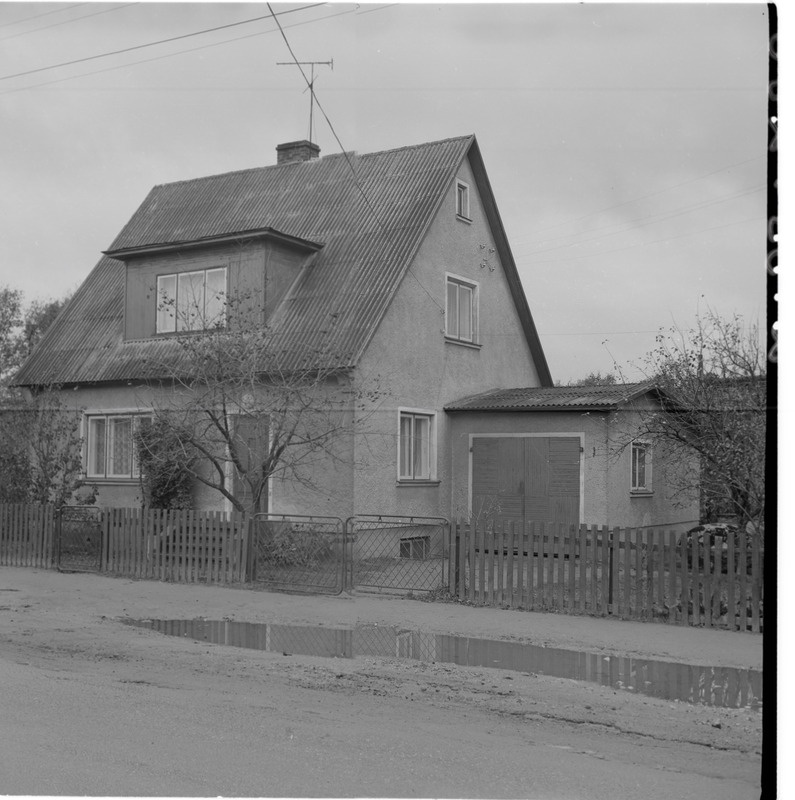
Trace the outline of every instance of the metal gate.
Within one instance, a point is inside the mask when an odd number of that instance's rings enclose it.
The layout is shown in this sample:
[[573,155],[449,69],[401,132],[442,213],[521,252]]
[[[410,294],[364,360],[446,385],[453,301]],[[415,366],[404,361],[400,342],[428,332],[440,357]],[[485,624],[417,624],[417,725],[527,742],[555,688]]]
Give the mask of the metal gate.
[[445,518],[372,515],[358,515],[348,519],[346,525],[348,544],[348,583],[351,587],[375,590],[429,591],[449,586],[450,568],[450,524]]
[[63,506],[57,511],[56,532],[56,565],[59,570],[70,571],[98,571],[102,568],[103,518],[102,510],[94,506]]
[[345,526],[341,518],[269,514],[261,513],[253,516],[252,553],[249,581],[280,590],[340,594],[345,587],[345,565],[346,559]]

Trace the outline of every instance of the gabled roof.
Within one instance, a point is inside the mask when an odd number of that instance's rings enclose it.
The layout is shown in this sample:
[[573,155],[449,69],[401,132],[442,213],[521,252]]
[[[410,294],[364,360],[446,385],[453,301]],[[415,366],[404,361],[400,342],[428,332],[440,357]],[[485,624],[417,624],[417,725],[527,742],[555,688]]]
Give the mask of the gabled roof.
[[236,237],[245,238],[264,231],[320,249],[269,322],[274,334],[274,350],[304,362],[307,353],[325,353],[323,367],[353,367],[371,339],[465,157],[469,158],[531,352],[542,383],[551,385],[551,377],[508,245],[474,135],[363,155],[337,154],[304,162],[270,166],[155,186],[46,334],[14,380],[17,385],[96,383],[156,378],[151,365],[166,362],[177,352],[174,340],[123,341],[125,266],[120,259],[143,253]]
[[574,410],[578,411],[613,410],[646,394],[656,392],[654,382],[647,381],[640,383],[582,386],[540,387],[529,387],[495,390],[467,398],[448,404],[444,410],[449,412],[478,411],[555,411]]

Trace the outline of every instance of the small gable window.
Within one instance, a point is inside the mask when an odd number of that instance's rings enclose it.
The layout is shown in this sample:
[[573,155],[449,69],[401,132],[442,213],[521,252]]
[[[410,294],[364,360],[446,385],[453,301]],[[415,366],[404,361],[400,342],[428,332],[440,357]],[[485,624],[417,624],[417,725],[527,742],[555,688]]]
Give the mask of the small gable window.
[[470,212],[470,188],[468,184],[461,180],[456,180],[456,214],[457,218],[467,221],[471,221]]
[[446,277],[446,295],[445,334],[448,339],[473,344],[477,342],[478,314],[478,284],[449,274]]
[[151,424],[151,418],[147,416],[126,414],[122,415],[87,415],[87,439],[85,463],[86,478],[113,479],[134,479],[139,477],[139,469],[134,440],[134,433],[142,425]]
[[651,450],[650,445],[646,442],[634,441],[631,447],[631,483],[630,490],[633,492],[652,492],[652,467]]
[[221,327],[225,324],[226,286],[227,285],[226,268],[214,268],[210,269],[157,276],[157,303],[156,330],[157,334],[206,330]]
[[423,413],[411,411],[400,411],[399,432],[399,466],[398,477],[400,481],[429,481],[434,479],[435,467],[435,432],[434,427],[435,415],[431,413]]

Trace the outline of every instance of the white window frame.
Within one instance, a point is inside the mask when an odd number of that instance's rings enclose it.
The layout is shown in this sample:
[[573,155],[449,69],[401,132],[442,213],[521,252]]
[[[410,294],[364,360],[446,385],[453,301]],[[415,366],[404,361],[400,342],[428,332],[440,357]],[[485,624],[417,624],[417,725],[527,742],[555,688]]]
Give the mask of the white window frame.
[[[143,419],[152,420],[151,414],[136,412],[105,412],[93,411],[85,413],[84,420],[84,435],[85,443],[83,466],[85,477],[91,480],[114,481],[134,481],[140,478],[140,468],[137,457],[134,439],[134,433],[137,427]],[[130,456],[130,470],[117,473],[112,472],[114,438],[110,433],[113,423],[120,422],[126,420],[131,421],[129,438]],[[95,446],[95,421],[103,421],[104,428],[102,450],[102,470],[97,469],[93,458]]]
[[[398,408],[397,449],[397,479],[399,483],[428,483],[437,481],[437,416],[435,412],[427,409],[411,408]],[[427,471],[423,470],[418,473],[415,467],[415,451],[414,447],[416,424],[418,420],[428,422],[428,464]],[[403,467],[404,459],[404,446],[406,442],[403,432],[403,424],[404,420],[410,421],[410,432],[408,442],[408,461],[410,465],[409,469],[404,471]]]
[[465,181],[460,179],[456,179],[455,194],[455,205],[456,217],[460,220],[471,222],[470,209],[470,185]]
[[[478,345],[479,339],[479,283],[470,279],[448,272],[445,275],[445,337],[451,341],[474,345]],[[462,293],[462,289],[470,291],[470,337],[462,336],[460,330],[460,316],[459,312]],[[454,312],[450,306],[450,286],[456,287],[456,304]]]
[[[630,493],[649,494],[653,492],[653,485],[652,464],[653,460],[651,443],[643,440],[635,440],[631,443],[630,454]],[[637,481],[636,453],[642,451],[644,455],[643,467],[644,475],[643,483],[641,484]]]
[[[225,306],[228,291],[227,276],[227,268],[223,266],[215,266],[202,269],[158,275],[156,290],[156,334],[167,334],[191,332],[205,330],[215,327],[223,327],[226,323],[224,306],[221,313],[218,325],[207,326],[207,289],[208,275],[214,272],[223,274],[223,296],[222,301]],[[180,286],[181,282],[199,275],[202,275],[201,300],[201,313],[194,318],[188,317],[180,310]],[[169,302],[173,304],[171,313],[162,307],[165,302],[164,295],[171,292],[165,287],[169,283],[173,283],[173,298],[169,297]]]

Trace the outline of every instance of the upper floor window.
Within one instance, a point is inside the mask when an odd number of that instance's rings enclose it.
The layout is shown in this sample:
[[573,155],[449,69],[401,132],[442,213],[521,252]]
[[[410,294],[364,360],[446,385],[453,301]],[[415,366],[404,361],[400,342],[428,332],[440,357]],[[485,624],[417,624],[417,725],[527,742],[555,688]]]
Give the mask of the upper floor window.
[[226,268],[214,268],[203,270],[163,275],[157,277],[157,304],[156,333],[168,333],[205,330],[223,326],[225,321],[226,287],[227,283]]
[[446,298],[445,331],[446,337],[463,342],[476,343],[478,335],[478,284],[452,275],[446,275]]
[[642,492],[650,492],[652,488],[651,474],[652,470],[651,451],[650,445],[645,442],[636,441],[632,443],[631,450],[631,491]]
[[400,411],[399,445],[399,469],[398,476],[400,481],[426,481],[434,479],[435,467],[435,434],[434,427],[435,415],[431,413],[425,413],[410,411]]
[[469,185],[465,182],[461,180],[456,180],[456,217],[466,220],[470,220],[470,196]]
[[136,479],[140,474],[133,433],[142,425],[151,424],[151,418],[147,416],[126,414],[87,415],[87,438],[85,469],[87,478],[95,478]]

